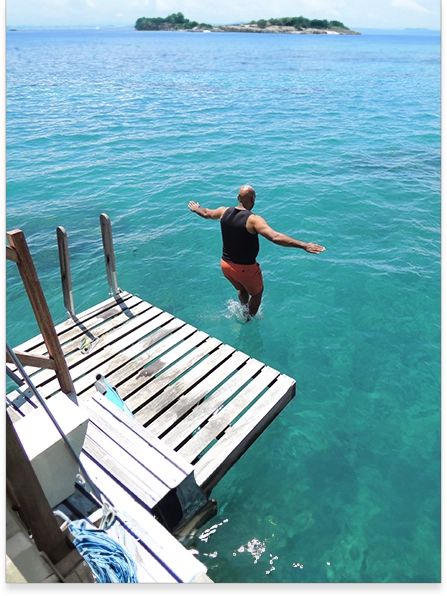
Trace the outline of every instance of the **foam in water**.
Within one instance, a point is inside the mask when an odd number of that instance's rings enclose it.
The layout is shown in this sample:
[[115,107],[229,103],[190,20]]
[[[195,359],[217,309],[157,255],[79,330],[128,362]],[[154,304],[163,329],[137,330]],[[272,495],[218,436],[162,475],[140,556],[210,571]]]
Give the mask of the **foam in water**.
[[248,305],[243,305],[238,301],[233,299],[229,299],[226,303],[226,310],[224,311],[223,316],[228,319],[234,319],[238,322],[242,324],[246,323],[254,319],[263,319],[262,310],[262,305],[258,312],[255,316],[250,316],[248,313]]

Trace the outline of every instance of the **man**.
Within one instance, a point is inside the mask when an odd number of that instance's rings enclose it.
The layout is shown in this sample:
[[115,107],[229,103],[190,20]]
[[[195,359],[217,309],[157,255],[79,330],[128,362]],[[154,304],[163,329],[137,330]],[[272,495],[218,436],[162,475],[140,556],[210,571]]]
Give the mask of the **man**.
[[264,287],[261,269],[256,260],[259,250],[259,234],[276,244],[287,247],[299,248],[311,253],[318,254],[326,249],[318,244],[304,242],[294,239],[271,228],[263,218],[251,212],[255,203],[256,193],[250,185],[244,185],[239,190],[237,206],[228,208],[223,206],[216,209],[201,208],[199,203],[190,200],[188,206],[191,211],[206,219],[220,220],[223,243],[223,252],[221,262],[222,271],[225,277],[231,282],[238,292],[238,296],[242,305],[248,305],[248,319],[256,314],[260,306]]

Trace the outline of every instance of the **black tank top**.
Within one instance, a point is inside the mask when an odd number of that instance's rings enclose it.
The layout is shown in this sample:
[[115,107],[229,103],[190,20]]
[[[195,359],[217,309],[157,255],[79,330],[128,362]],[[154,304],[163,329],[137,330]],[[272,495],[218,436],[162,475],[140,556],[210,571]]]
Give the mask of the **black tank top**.
[[223,250],[222,259],[237,264],[246,264],[244,265],[254,264],[259,251],[259,239],[257,233],[253,234],[249,233],[246,228],[246,223],[248,218],[252,213],[247,210],[243,210],[232,207],[226,210],[220,220],[223,243]]

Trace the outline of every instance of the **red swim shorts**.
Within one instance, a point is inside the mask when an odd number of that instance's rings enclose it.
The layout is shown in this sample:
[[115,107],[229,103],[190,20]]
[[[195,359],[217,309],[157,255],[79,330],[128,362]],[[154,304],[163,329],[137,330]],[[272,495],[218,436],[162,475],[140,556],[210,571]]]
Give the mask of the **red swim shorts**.
[[252,296],[259,294],[264,288],[261,269],[258,263],[247,265],[236,264],[222,260],[221,258],[221,265],[223,274],[233,285],[238,290],[244,289]]

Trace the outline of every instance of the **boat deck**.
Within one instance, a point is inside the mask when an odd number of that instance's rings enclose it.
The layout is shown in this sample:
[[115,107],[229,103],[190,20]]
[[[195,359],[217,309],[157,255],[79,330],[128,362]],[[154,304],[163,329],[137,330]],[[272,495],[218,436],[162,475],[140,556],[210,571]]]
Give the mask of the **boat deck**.
[[[174,316],[127,292],[120,293],[56,326],[56,330],[80,404],[95,395],[96,374],[102,373],[133,412],[135,420],[193,466],[196,482],[207,496],[215,485],[294,396],[296,384],[293,379],[208,335]],[[25,370],[42,397],[48,398],[61,392],[54,370],[27,366]],[[38,405],[31,391],[18,388],[7,395],[8,412],[14,421]],[[48,354],[43,338],[39,335],[14,349],[34,355],[44,356]],[[20,375],[14,364],[7,364],[14,375]]]

